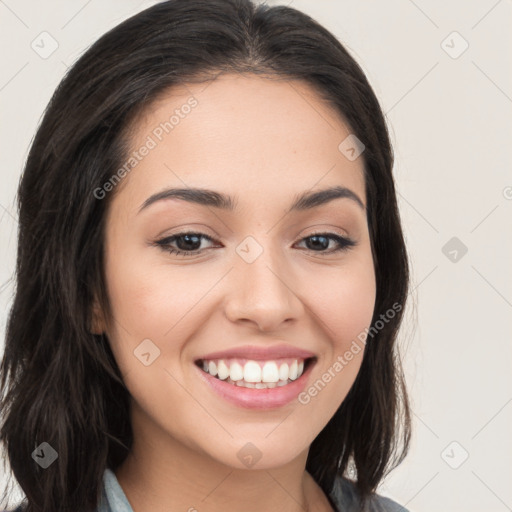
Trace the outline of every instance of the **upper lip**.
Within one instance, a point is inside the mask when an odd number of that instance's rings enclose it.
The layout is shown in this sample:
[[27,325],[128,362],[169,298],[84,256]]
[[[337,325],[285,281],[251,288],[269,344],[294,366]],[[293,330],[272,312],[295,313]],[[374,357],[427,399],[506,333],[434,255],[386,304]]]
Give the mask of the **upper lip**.
[[279,345],[267,346],[247,345],[210,353],[198,358],[204,360],[226,359],[233,358],[239,358],[255,360],[272,360],[282,358],[290,358],[305,359],[315,357],[314,353],[290,345],[280,344]]

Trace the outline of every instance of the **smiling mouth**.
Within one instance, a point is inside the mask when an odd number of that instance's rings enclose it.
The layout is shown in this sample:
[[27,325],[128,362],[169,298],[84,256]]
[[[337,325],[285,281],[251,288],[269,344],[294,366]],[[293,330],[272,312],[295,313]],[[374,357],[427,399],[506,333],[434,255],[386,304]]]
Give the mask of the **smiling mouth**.
[[272,360],[256,360],[235,358],[225,359],[216,359],[210,360],[200,359],[194,362],[201,370],[218,379],[233,385],[247,388],[264,389],[284,386],[298,379],[310,365],[316,361],[316,356],[304,359],[300,358],[283,358]]

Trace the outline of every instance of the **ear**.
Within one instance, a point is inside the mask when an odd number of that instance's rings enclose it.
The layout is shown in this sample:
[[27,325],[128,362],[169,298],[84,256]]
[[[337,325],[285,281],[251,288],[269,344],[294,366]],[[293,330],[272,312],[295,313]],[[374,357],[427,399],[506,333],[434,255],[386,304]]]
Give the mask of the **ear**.
[[100,335],[104,333],[105,329],[105,325],[104,316],[103,312],[96,298],[95,297],[91,310],[91,317],[92,315],[91,324],[88,330],[93,334]]

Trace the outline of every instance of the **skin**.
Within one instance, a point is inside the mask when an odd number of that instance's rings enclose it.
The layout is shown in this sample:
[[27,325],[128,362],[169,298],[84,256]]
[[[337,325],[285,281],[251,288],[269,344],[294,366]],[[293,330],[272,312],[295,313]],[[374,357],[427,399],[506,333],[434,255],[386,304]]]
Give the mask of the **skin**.
[[[337,199],[308,211],[285,213],[298,193],[339,185],[352,189],[366,206],[362,156],[350,162],[337,147],[351,132],[339,115],[304,82],[250,75],[223,75],[212,82],[175,87],[151,106],[137,122],[131,138],[133,151],[141,147],[155,128],[194,95],[199,104],[139,162],[116,189],[108,212],[105,249],[107,288],[114,316],[110,324],[96,311],[94,329],[106,333],[132,399],[133,451],[115,473],[135,512],[181,510],[217,512],[226,510],[263,511],[333,510],[305,467],[310,444],[338,409],[354,381],[361,364],[362,350],[306,406],[297,401],[273,410],[247,410],[227,402],[198,378],[194,360],[210,352],[248,344],[268,346],[283,342],[314,352],[318,359],[305,389],[322,376],[371,322],[375,300],[375,276],[365,210],[348,198]],[[153,194],[169,187],[202,187],[237,196],[237,211],[230,212],[173,199],[159,201],[138,213],[143,202]],[[214,238],[212,242],[201,238],[199,256],[172,255],[153,243],[162,237],[195,230]],[[331,238],[327,247],[315,248],[309,237],[316,233],[333,233],[351,238],[358,244],[346,251],[330,252],[339,245]],[[264,252],[250,265],[234,250],[248,236],[253,236]],[[143,339],[151,339],[161,354],[147,367],[133,353]],[[236,455],[250,441],[261,453],[261,459],[248,469]],[[184,241],[172,243],[174,248],[188,248]]]

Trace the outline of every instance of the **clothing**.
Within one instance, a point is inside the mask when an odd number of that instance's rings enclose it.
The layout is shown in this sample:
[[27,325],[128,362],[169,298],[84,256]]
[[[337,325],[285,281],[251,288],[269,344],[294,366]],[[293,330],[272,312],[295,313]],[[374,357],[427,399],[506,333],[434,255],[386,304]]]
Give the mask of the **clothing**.
[[[114,473],[108,467],[104,473],[103,481],[104,483],[101,500],[95,512],[134,512]],[[330,496],[334,504],[339,512],[361,512],[358,506],[357,494],[354,485],[348,480],[340,478],[336,481],[333,491]],[[378,495],[374,495],[364,512],[408,512],[408,510],[388,498],[383,497]]]
[[[409,512],[408,510],[390,499],[378,495],[374,495],[367,506],[363,511],[359,508],[356,490],[354,484],[349,480],[342,478],[337,478],[334,488],[330,495],[332,501],[338,512]],[[103,486],[100,501],[95,512],[134,512],[128,500],[113,471],[108,468],[104,471],[103,480]],[[11,512],[23,512],[22,507],[20,506]]]
[[[338,478],[335,482],[334,488],[330,495],[331,499],[339,512],[361,512],[355,486],[351,481],[343,478]],[[374,494],[369,501],[363,512],[409,512],[408,510],[391,499],[375,494]]]

